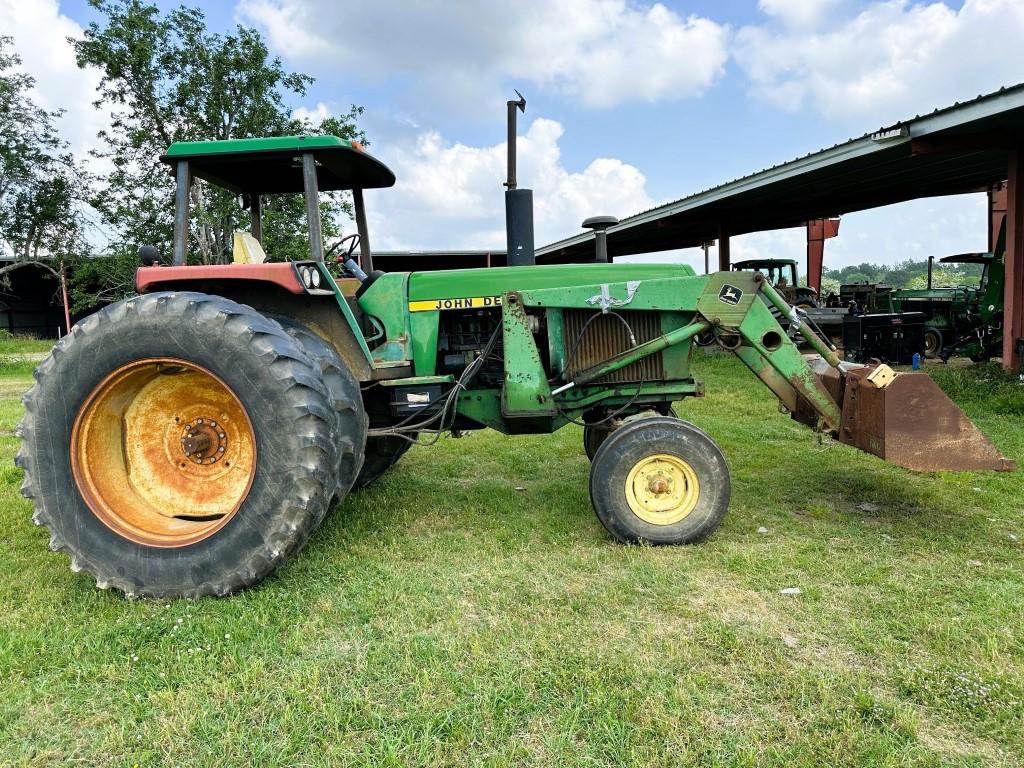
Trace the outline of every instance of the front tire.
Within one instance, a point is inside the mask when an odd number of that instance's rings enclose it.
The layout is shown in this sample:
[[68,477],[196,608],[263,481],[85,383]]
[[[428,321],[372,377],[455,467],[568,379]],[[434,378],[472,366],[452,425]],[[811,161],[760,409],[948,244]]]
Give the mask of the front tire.
[[23,439],[16,463],[26,471],[22,492],[35,503],[34,522],[50,529],[50,548],[70,554],[72,569],[91,573],[100,588],[116,587],[130,596],[191,597],[229,594],[259,581],[296,553],[323,518],[338,487],[331,404],[318,367],[280,325],[248,307],[220,297],[190,292],[161,292],[127,299],[105,308],[76,325],[36,370],[36,383],[24,398],[26,413],[18,429]]
[[634,421],[613,432],[598,451],[591,466],[590,489],[592,503],[599,519],[612,536],[622,543],[685,544],[703,541],[718,528],[727,510],[731,493],[730,475],[724,455],[710,437],[690,423],[669,417],[657,416]]
[[593,460],[601,446],[611,433],[611,429],[607,428],[600,426],[588,426],[584,427],[583,441],[585,453],[588,459]]
[[[588,425],[584,427],[584,434],[583,438],[585,454],[592,462],[598,450],[614,429],[608,423],[595,425]],[[657,406],[662,415],[673,418],[678,418],[676,411],[671,405]]]

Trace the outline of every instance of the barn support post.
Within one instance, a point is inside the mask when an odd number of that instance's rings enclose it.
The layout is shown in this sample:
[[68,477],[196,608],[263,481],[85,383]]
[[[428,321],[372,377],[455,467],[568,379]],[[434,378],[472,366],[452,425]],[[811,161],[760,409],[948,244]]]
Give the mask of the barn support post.
[[814,219],[806,222],[807,253],[806,269],[807,285],[820,295],[823,269],[824,244],[826,240],[838,235],[839,225],[839,219]]
[[1018,143],[1008,153],[1008,168],[1006,218],[1006,246],[1003,339],[1002,361],[1004,370],[1018,372],[1021,366],[1021,346],[1024,342],[1024,190],[1020,189],[1024,177],[1024,145]]
[[1001,182],[989,188],[988,193],[989,222],[988,241],[988,252],[995,252],[999,233],[1005,219],[1007,208],[1007,186],[1005,182]]
[[730,242],[728,233],[724,226],[719,224],[718,251],[719,271],[729,271],[731,267]]

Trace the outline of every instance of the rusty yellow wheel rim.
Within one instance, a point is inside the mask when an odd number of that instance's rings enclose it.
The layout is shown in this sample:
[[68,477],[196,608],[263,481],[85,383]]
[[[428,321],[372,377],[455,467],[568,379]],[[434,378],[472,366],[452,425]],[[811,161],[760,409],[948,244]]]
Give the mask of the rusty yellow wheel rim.
[[640,460],[632,467],[625,480],[625,491],[627,502],[632,512],[644,521],[653,525],[670,525],[680,521],[692,513],[699,499],[700,491],[697,475],[689,463],[677,456],[666,454],[657,454]]
[[224,382],[201,366],[176,358],[153,358],[136,361],[116,369],[93,390],[78,412],[72,429],[71,464],[77,488],[93,513],[114,532],[137,543],[160,547],[178,547],[193,544],[219,531],[240,508],[252,485],[256,466],[256,442],[252,424],[241,402]]

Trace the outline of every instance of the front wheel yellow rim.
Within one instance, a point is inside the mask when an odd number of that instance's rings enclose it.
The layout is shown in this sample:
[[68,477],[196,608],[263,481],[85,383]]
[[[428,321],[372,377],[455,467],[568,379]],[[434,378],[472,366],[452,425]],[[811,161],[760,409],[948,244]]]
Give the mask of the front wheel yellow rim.
[[679,522],[693,512],[699,500],[700,488],[696,473],[690,464],[678,456],[667,454],[657,454],[640,459],[628,473],[625,483],[625,493],[628,505],[635,515],[649,524],[664,526]]

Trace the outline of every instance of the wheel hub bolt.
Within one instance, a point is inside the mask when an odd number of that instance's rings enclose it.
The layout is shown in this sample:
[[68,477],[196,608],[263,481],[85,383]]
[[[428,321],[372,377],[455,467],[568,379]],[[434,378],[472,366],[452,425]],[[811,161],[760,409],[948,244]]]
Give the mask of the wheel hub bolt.
[[670,483],[664,476],[658,475],[649,480],[648,487],[649,491],[655,494],[662,494],[669,491]]
[[184,431],[180,441],[184,455],[197,464],[214,464],[226,453],[227,436],[222,426],[219,427],[217,421],[210,419],[199,418],[184,425]]
[[205,452],[210,446],[212,441],[209,435],[203,432],[191,433],[181,440],[183,447],[187,455]]

